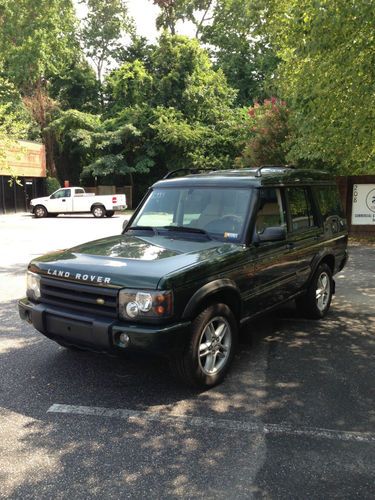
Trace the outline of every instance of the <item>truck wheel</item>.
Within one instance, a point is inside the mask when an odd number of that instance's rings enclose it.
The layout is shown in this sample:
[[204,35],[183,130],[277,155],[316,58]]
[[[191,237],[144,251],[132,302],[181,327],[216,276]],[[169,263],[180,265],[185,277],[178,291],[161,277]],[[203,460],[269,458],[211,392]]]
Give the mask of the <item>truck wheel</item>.
[[112,217],[114,215],[114,211],[106,211],[106,216],[108,217]]
[[48,217],[52,217],[53,218],[58,216],[60,214],[56,213],[50,213],[49,212]]
[[91,211],[94,217],[99,218],[100,218],[104,217],[105,213],[106,212],[104,207],[99,205],[95,206],[94,206]]
[[236,321],[230,309],[226,304],[218,303],[209,306],[198,315],[193,322],[191,328],[191,335],[187,346],[183,354],[170,360],[171,368],[182,381],[188,385],[208,388],[218,384],[223,380],[230,366],[237,344],[238,330]]
[[42,218],[47,216],[48,214],[48,213],[45,207],[41,205],[37,205],[34,210],[34,216],[37,218]]
[[330,268],[327,264],[321,264],[317,269],[314,274],[306,294],[296,300],[297,309],[303,313],[307,318],[318,319],[323,318],[327,313],[330,307],[333,291],[333,283],[332,272]]

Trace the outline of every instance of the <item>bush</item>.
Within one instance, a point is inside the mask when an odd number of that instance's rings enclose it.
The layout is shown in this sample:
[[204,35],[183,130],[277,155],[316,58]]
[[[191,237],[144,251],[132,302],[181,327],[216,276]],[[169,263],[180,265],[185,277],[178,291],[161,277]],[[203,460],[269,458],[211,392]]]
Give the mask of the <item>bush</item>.
[[47,177],[46,180],[46,186],[47,194],[50,195],[61,187],[60,183],[57,178],[51,177]]

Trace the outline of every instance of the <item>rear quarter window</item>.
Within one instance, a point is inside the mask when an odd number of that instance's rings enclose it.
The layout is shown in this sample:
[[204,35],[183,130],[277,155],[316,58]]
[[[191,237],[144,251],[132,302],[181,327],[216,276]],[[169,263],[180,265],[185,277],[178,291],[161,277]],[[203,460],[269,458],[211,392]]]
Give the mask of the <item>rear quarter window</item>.
[[314,188],[314,192],[320,212],[323,218],[326,219],[326,218],[334,215],[343,217],[344,215],[338,190],[336,186],[319,186]]
[[296,231],[305,230],[316,225],[316,224],[309,191],[307,187],[292,187],[287,189],[287,195],[290,214],[292,231]]

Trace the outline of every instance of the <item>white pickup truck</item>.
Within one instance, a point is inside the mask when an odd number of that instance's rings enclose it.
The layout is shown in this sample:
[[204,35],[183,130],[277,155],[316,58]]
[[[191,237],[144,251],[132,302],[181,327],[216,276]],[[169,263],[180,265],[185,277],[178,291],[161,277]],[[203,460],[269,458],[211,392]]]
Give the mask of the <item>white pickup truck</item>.
[[32,199],[30,203],[30,211],[38,218],[50,216],[57,216],[58,214],[79,213],[92,213],[94,217],[113,217],[115,210],[123,210],[127,208],[126,201],[126,196],[122,194],[105,195],[97,196],[91,193],[86,193],[84,189],[80,187],[60,188],[48,197],[44,197]]

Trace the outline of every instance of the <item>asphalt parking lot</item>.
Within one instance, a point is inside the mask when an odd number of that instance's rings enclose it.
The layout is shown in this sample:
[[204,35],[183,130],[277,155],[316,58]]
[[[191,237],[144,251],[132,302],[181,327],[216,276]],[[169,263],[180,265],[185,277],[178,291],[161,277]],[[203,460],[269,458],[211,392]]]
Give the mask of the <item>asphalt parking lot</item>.
[[185,388],[172,378],[164,360],[136,357],[116,358],[81,352],[70,352],[45,338],[18,318],[16,302],[24,293],[26,263],[36,255],[120,232],[123,218],[95,219],[90,216],[38,220],[21,214],[0,217],[0,498],[176,498],[341,498],[371,499],[375,497],[375,246],[352,246],[350,260],[343,272],[336,276],[336,294],[328,318],[318,322],[301,319],[291,305],[269,317],[250,323],[242,333],[240,348],[229,376],[220,387],[200,393]]

